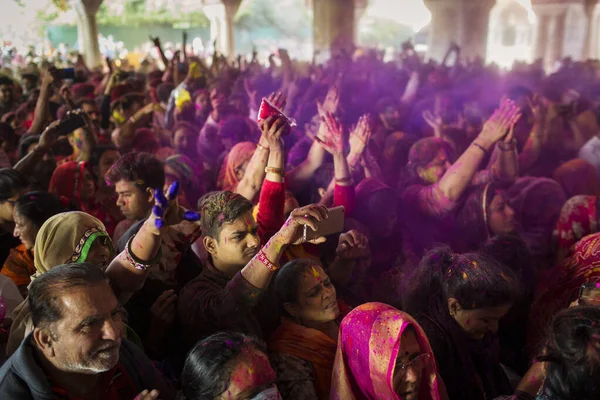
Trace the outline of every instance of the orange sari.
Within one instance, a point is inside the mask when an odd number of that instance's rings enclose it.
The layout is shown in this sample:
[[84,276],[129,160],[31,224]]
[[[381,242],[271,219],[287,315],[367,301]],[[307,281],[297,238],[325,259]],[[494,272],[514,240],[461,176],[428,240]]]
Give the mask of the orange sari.
[[324,333],[315,329],[308,328],[286,319],[271,336],[268,344],[269,350],[276,352],[288,354],[293,356],[310,362],[314,371],[315,379],[315,388],[319,398],[324,400],[329,399],[329,395],[331,383],[331,377],[337,344],[334,340]]

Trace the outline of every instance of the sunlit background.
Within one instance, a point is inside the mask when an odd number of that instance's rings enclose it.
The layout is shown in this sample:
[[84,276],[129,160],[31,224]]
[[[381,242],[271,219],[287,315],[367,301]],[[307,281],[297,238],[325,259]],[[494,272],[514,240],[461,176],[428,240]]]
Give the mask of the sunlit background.
[[[173,49],[180,43],[182,30],[188,31],[195,51],[211,51],[209,22],[203,14],[200,0],[105,0],[98,14],[101,53],[111,56],[141,54],[152,50],[147,38],[149,34],[160,36]],[[244,0],[237,15],[235,32],[236,52],[249,53],[255,45],[261,53],[267,54],[280,47],[287,47],[295,57],[309,59],[312,55],[312,16],[305,0]],[[2,0],[2,11],[0,15],[0,43],[9,43],[25,54],[33,44],[37,54],[47,53],[58,49],[63,52],[77,48],[76,18],[73,10],[61,11],[52,0]],[[422,0],[370,0],[358,26],[358,45],[386,49],[390,54],[399,49],[401,43],[409,38],[415,41],[419,51],[427,52],[428,25],[431,19],[431,14]],[[534,29],[536,20],[529,0],[498,0],[490,15],[487,60],[508,68],[516,61],[531,61]]]

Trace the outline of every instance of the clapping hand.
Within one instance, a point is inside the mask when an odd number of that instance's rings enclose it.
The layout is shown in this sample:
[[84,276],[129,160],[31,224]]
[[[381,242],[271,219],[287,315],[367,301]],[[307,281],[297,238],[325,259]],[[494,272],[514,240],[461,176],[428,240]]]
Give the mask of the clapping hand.
[[324,126],[325,126],[325,138],[316,137],[326,151],[333,155],[339,155],[344,153],[344,143],[343,126],[340,121],[336,119],[332,113],[328,113],[322,117]]
[[369,142],[372,132],[372,127],[371,122],[369,116],[365,113],[359,120],[357,124],[354,129],[350,133],[349,138],[350,150],[350,154],[361,155]]

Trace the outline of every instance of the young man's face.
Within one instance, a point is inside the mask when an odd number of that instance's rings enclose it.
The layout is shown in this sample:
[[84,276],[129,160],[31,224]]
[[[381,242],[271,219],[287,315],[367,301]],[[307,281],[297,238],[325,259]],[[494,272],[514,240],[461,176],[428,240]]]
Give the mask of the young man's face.
[[14,95],[14,89],[12,85],[4,84],[0,86],[0,104],[7,104],[13,101]]
[[120,180],[115,184],[115,189],[118,196],[116,204],[127,219],[134,220],[142,219],[148,217],[154,203],[154,197],[151,190],[144,191],[138,187],[131,181]]
[[260,248],[261,241],[258,235],[258,226],[256,223],[251,210],[249,210],[234,221],[230,223],[224,223],[220,231],[218,239],[208,237],[205,242],[205,246],[215,261],[222,265],[233,266],[239,266],[240,269],[248,263],[257,253]]

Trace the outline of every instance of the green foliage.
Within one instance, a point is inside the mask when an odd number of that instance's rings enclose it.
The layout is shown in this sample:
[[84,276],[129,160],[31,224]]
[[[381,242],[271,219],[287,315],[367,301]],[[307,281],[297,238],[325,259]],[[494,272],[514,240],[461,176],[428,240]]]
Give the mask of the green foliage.
[[268,0],[252,0],[238,12],[235,23],[238,29],[251,32],[260,29],[265,29],[273,32],[274,35],[292,38],[309,38],[311,33],[312,24],[308,8],[303,0],[280,0],[276,1]]
[[145,0],[118,0],[124,4],[124,10],[118,15],[111,13],[105,1],[100,7],[97,17],[98,25],[136,26],[152,24],[169,25],[180,23],[188,23],[193,26],[200,27],[208,26],[209,22],[205,15],[200,11],[182,13],[178,15],[175,15],[164,8],[157,11],[150,11],[146,9],[146,4]]
[[378,18],[366,18],[360,25],[366,29],[361,29],[359,38],[361,45],[370,47],[389,46],[398,47],[401,43],[410,38],[415,34],[412,28],[408,26],[399,24],[396,22],[388,19]]

